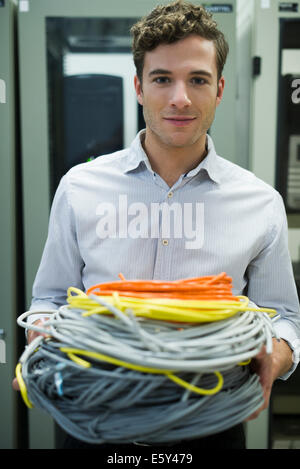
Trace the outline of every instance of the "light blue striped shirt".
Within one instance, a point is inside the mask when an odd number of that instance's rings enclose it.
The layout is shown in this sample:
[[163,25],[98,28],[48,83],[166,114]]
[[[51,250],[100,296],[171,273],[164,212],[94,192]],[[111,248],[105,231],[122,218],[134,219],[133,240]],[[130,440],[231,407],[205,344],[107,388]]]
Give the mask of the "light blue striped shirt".
[[68,287],[73,286],[84,290],[96,284],[119,279],[117,274],[122,273],[126,279],[148,279],[171,280],[199,276],[214,275],[225,271],[233,280],[233,294],[246,296],[257,305],[276,309],[282,317],[274,324],[279,335],[289,343],[294,350],[294,362],[299,361],[300,329],[300,317],[298,300],[288,248],[286,215],[281,196],[271,187],[246,170],[216,155],[212,139],[207,135],[208,155],[196,168],[184,175],[170,188],[160,176],[152,171],[149,161],[141,143],[142,131],[137,136],[129,148],[74,167],[63,177],[56,192],[51,211],[48,237],[34,284],[31,311],[46,311],[64,304]]

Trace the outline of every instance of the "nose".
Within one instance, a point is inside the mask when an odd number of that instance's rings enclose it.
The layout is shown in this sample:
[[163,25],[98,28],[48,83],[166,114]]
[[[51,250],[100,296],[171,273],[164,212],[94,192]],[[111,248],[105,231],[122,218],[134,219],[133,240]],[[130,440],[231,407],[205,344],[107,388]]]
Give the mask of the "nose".
[[184,107],[188,107],[191,105],[191,101],[189,98],[186,86],[186,84],[182,82],[176,82],[172,88],[172,90],[170,100],[170,105],[179,109],[186,108]]

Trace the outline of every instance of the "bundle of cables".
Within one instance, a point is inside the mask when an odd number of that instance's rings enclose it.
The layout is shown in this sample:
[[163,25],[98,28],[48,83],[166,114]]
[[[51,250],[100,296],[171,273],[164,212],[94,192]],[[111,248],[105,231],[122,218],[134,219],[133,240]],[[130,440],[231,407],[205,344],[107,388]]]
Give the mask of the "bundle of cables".
[[121,276],[119,281],[92,286],[86,293],[71,286],[68,291],[67,304],[54,311],[42,326],[28,325],[25,318],[33,311],[22,314],[18,319],[19,325],[42,333],[29,344],[23,353],[16,368],[16,375],[23,398],[28,407],[35,406],[49,413],[63,429],[77,439],[94,444],[108,443],[123,444],[134,442],[158,445],[206,436],[229,428],[243,421],[263,404],[263,395],[258,376],[250,371],[249,364],[264,344],[268,353],[272,352],[273,321],[277,311],[252,305],[246,297],[232,295],[232,280],[225,272],[219,275],[187,279],[169,282],[134,280],[128,281]]

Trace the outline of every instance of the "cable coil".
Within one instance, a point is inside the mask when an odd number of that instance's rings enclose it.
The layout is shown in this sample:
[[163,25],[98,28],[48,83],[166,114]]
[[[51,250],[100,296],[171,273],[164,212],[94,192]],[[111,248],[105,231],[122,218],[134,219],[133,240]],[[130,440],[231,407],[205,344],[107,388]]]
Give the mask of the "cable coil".
[[110,443],[146,443],[152,445],[202,437],[225,430],[243,421],[263,404],[262,389],[257,375],[250,372],[249,363],[265,344],[268,353],[272,352],[273,320],[277,317],[275,310],[252,306],[247,297],[234,297],[231,292],[231,278],[223,273],[217,276],[205,277],[171,282],[143,281],[126,281],[122,276],[120,281],[94,286],[85,293],[75,288],[69,288],[67,304],[54,311],[43,326],[27,325],[26,318],[34,312],[23,313],[17,321],[20,326],[42,333],[27,346],[18,363],[16,373],[23,399],[28,407],[35,406],[49,413],[63,429],[77,439],[93,444]]

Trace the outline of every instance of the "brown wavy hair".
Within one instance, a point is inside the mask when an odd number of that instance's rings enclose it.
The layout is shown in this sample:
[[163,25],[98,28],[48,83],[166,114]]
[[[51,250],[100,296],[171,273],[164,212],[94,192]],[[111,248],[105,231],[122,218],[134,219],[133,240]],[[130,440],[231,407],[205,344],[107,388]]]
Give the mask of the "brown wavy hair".
[[216,22],[212,19],[212,15],[202,6],[179,0],[177,0],[166,5],[159,5],[152,10],[148,15],[140,19],[137,23],[132,26],[131,31],[133,38],[132,48],[134,61],[137,75],[141,83],[143,70],[145,53],[153,50],[161,44],[170,44],[185,38],[191,34],[195,34],[214,42],[216,51],[216,60],[217,64],[218,80],[221,78],[223,70],[227,57],[229,51],[229,47],[223,33],[219,30]]

